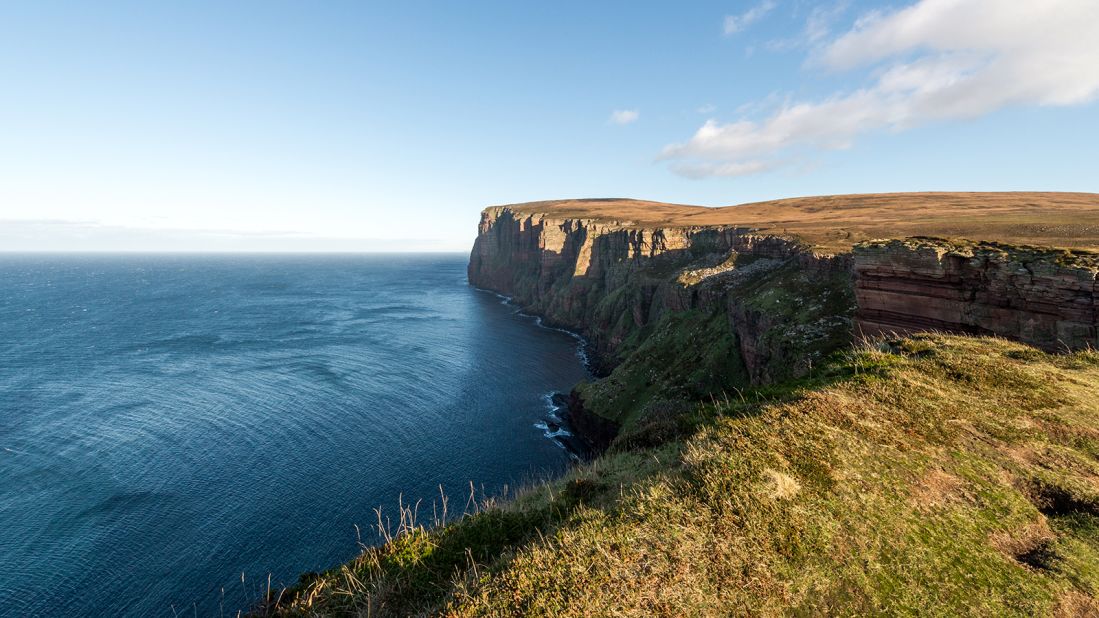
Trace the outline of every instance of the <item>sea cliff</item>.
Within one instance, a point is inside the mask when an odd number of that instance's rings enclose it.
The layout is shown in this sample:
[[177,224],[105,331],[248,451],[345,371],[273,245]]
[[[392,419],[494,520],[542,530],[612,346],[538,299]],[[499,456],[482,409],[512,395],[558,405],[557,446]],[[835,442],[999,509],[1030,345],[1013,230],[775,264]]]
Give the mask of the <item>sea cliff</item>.
[[854,240],[849,251],[826,252],[795,236],[763,233],[749,226],[725,225],[695,226],[665,225],[609,216],[586,218],[559,213],[554,204],[489,207],[483,211],[468,270],[470,284],[506,295],[552,324],[582,333],[591,344],[593,364],[603,379],[574,390],[569,408],[572,424],[595,448],[605,448],[622,425],[644,415],[644,405],[698,399],[803,376],[830,354],[868,336],[934,331],[1002,336],[1055,352],[1099,347],[1096,336],[1098,255],[1084,251],[1045,249],[999,243],[936,239]]
[[648,227],[625,221],[557,217],[551,214],[523,214],[505,206],[484,210],[469,264],[469,280],[473,285],[511,296],[519,303],[553,323],[583,333],[591,343],[604,370],[614,367],[621,358],[624,344],[634,334],[670,312],[690,310],[727,310],[736,321],[735,329],[746,338],[741,354],[755,379],[762,379],[773,371],[756,344],[769,325],[762,311],[737,301],[744,295],[738,293],[749,279],[755,281],[783,267],[795,268],[809,278],[830,277],[849,269],[848,257],[818,254],[795,241],[779,237],[753,234],[749,228],[726,226],[694,227]]
[[[506,503],[470,495],[462,519],[428,529],[402,508],[397,534],[343,566],[305,578],[259,611],[292,615],[699,615],[930,615],[1099,616],[1099,353],[1095,353],[1099,196],[1084,194],[939,194],[835,196],[715,209],[622,200],[573,200],[494,207],[484,210],[469,265],[470,284],[510,296],[527,310],[588,337],[600,373],[568,395],[571,427],[603,453],[556,480],[531,486]],[[973,211],[988,215],[981,224],[956,219]]]

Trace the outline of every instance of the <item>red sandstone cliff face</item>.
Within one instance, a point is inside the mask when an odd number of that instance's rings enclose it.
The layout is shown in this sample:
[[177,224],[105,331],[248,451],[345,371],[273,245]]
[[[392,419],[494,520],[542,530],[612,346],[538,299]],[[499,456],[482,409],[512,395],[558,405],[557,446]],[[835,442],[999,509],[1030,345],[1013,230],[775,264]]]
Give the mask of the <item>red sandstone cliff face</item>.
[[1097,338],[1099,254],[1004,246],[988,243],[954,243],[931,239],[910,239],[862,243],[854,248],[855,291],[858,305],[855,325],[863,334],[902,333],[929,330],[996,335],[1018,340],[1049,351],[1099,347]]

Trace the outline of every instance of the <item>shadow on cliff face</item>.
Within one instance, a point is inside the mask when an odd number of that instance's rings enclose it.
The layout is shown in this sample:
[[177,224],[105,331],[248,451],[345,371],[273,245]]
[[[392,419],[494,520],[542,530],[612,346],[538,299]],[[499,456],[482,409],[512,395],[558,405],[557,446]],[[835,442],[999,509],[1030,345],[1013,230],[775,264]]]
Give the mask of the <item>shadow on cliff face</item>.
[[817,255],[792,241],[775,237],[757,237],[740,228],[698,228],[644,229],[579,220],[558,220],[537,216],[518,217],[507,208],[485,212],[469,266],[470,283],[512,296],[525,310],[543,316],[547,324],[581,332],[589,342],[591,369],[601,380],[579,386],[569,397],[569,427],[596,453],[607,447],[622,426],[630,424],[649,400],[694,400],[752,385],[764,384],[808,373],[828,355],[851,341],[852,301],[849,258]]
[[[485,213],[471,257],[468,280],[474,285],[508,295],[529,311],[542,315],[549,324],[581,332],[591,341],[603,374],[623,360],[623,351],[635,334],[666,312],[700,308],[710,311],[723,308],[727,290],[698,281],[684,282],[678,276],[689,269],[698,272],[712,270],[735,252],[744,263],[759,258],[795,263],[815,275],[828,271],[849,271],[845,258],[818,256],[794,242],[780,238],[750,236],[750,230],[732,227],[655,229],[633,228],[581,220],[555,220],[544,217],[518,217],[507,208]],[[724,273],[719,269],[702,277]]]

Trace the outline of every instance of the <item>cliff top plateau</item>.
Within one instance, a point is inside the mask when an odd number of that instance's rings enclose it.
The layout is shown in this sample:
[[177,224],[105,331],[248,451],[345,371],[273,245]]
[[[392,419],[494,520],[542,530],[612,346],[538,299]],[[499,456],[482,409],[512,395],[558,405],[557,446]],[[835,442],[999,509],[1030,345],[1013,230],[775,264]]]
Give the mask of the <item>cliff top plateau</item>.
[[975,239],[1020,244],[1099,250],[1099,194],[1059,192],[925,192],[921,193],[887,193],[801,197],[720,207],[707,207],[618,198],[553,200],[501,206],[523,214],[538,214],[603,221],[628,227],[744,226],[769,234],[794,236],[823,251],[847,251],[853,244],[870,239],[927,236]]

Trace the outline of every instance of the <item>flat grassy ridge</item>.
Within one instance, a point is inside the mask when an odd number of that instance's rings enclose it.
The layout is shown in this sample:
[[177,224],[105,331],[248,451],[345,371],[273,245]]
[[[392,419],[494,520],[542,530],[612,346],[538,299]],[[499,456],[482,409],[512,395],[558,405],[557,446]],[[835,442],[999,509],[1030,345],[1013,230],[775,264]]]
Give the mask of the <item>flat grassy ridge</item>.
[[926,335],[875,342],[833,355],[804,380],[739,392],[688,405],[653,405],[626,426],[607,454],[506,503],[471,506],[467,517],[429,531],[407,521],[390,542],[324,574],[309,576],[259,613],[286,615],[618,616],[833,615],[1096,615],[1099,581],[1099,353],[1050,355],[1000,339]]
[[1099,194],[1055,192],[922,192],[841,195],[800,197],[728,206],[706,207],[617,198],[557,200],[508,205],[514,212],[596,220],[631,227],[743,226],[768,234],[797,238],[817,249],[829,252],[846,252],[856,243],[872,239],[923,236],[974,238],[1020,245],[1024,244],[1094,250],[1099,249]]

